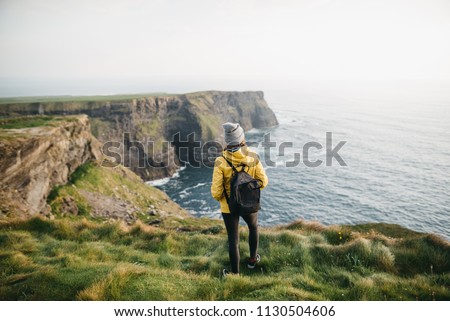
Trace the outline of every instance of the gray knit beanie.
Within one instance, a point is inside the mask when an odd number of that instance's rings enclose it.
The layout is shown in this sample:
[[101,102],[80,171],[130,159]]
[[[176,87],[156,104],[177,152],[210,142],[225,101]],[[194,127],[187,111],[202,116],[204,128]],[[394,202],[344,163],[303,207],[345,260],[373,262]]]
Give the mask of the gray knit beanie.
[[243,142],[245,138],[244,133],[244,131],[241,126],[237,123],[233,123],[227,122],[222,125],[224,129],[224,131],[225,141],[228,146],[238,145]]

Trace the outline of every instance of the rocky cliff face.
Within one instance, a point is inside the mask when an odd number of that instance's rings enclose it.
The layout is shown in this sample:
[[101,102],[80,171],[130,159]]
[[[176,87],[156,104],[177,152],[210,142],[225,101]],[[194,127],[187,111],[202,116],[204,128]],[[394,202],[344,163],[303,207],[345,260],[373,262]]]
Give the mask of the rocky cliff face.
[[[277,119],[265,101],[263,92],[227,92],[211,91],[177,95],[167,95],[153,96],[129,99],[116,99],[107,97],[103,100],[89,100],[70,102],[50,102],[19,104],[0,104],[0,116],[40,114],[50,115],[87,114],[91,120],[92,132],[100,142],[105,143],[103,151],[109,150],[110,156],[117,156],[116,160],[129,167],[145,180],[155,179],[173,174],[180,164],[180,159],[185,160],[175,148],[165,142],[172,142],[175,136],[181,141],[188,141],[195,138],[202,146],[208,141],[223,142],[221,123],[226,121],[239,122],[245,130],[267,127],[277,125]],[[197,159],[206,160],[213,151],[203,152],[198,148],[195,154]]]
[[[46,199],[51,189],[57,185],[65,184],[70,176],[76,168],[90,159],[100,158],[99,147],[99,142],[91,135],[89,121],[86,115],[67,118],[56,118],[46,121],[45,126],[37,126],[15,129],[5,129],[4,125],[0,132],[0,212],[6,214],[19,214],[24,213],[28,214],[47,213],[49,209]],[[27,123],[31,120],[23,120]]]

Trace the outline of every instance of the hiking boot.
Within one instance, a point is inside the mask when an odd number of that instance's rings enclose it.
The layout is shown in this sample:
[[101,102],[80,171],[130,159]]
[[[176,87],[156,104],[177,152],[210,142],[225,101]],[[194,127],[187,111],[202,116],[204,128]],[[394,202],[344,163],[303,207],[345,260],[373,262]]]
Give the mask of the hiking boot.
[[258,253],[255,258],[250,258],[248,261],[247,267],[250,269],[254,269],[256,267],[257,263],[259,263],[261,259],[260,255]]
[[230,274],[229,270],[225,269],[223,269],[222,272],[222,277],[225,278]]

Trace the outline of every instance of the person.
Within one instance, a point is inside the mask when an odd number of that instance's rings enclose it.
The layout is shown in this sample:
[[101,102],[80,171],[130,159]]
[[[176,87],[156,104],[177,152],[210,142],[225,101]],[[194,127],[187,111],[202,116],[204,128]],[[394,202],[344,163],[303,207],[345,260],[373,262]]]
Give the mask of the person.
[[[237,123],[228,123],[223,124],[225,142],[227,146],[223,151],[222,157],[216,157],[214,168],[211,187],[211,194],[220,204],[222,214],[228,237],[229,256],[232,274],[239,274],[239,264],[240,260],[239,247],[239,223],[240,213],[231,213],[227,201],[227,195],[230,195],[230,184],[233,174],[233,170],[226,160],[227,160],[239,171],[244,170],[255,179],[259,181],[260,188],[263,189],[268,183],[268,178],[260,161],[258,155],[247,146],[245,142],[245,137],[243,128]],[[247,268],[254,269],[261,258],[258,252],[259,235],[258,232],[258,212],[242,215],[242,217],[248,226],[249,232],[249,239],[250,257],[247,263]],[[231,271],[224,269],[221,274],[225,277]]]

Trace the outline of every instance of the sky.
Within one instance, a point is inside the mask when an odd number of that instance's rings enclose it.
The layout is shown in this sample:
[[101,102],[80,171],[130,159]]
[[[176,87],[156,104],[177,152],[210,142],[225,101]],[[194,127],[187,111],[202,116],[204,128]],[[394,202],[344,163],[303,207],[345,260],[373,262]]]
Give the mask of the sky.
[[0,0],[0,96],[34,94],[33,87],[39,83],[43,95],[62,84],[76,84],[81,91],[102,83],[113,91],[143,90],[144,86],[134,88],[132,84],[148,84],[153,91],[166,90],[172,84],[192,83],[194,88],[216,89],[251,86],[252,82],[261,81],[278,85],[294,81],[379,81],[416,80],[429,81],[450,80],[450,1],[446,0],[251,0],[66,0]]

